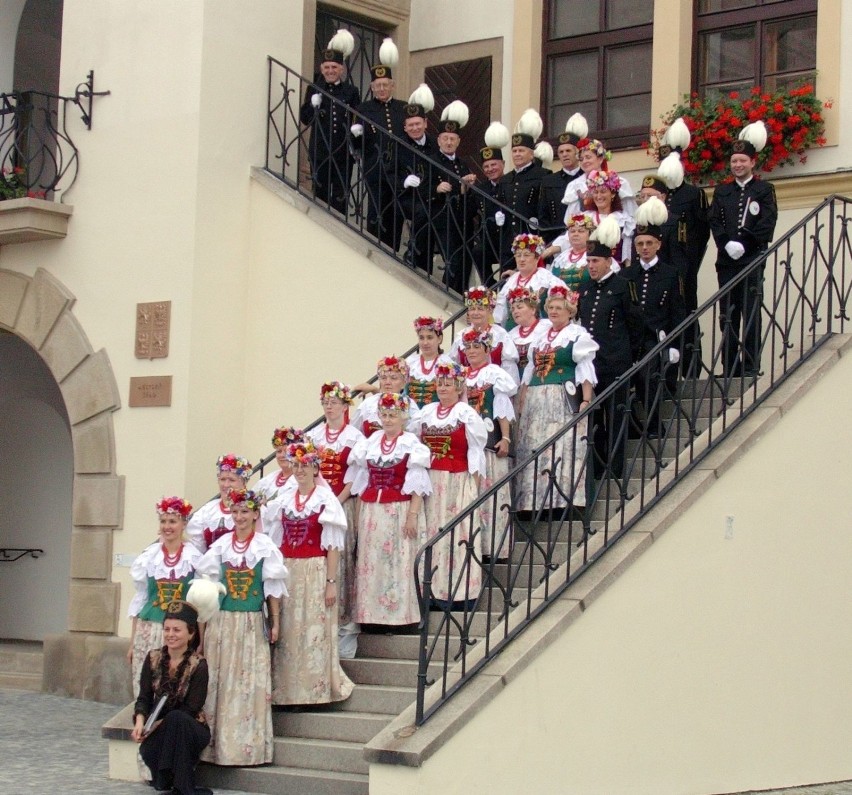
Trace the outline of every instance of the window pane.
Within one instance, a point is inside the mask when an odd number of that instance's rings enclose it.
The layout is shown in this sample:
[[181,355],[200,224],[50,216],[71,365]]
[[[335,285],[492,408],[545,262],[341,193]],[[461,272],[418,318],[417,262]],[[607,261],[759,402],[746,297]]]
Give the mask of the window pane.
[[550,0],[550,24],[549,39],[555,39],[596,32],[600,30],[600,0]]
[[758,0],[700,0],[698,7],[698,13],[705,13],[716,12],[755,6],[760,4]]
[[749,79],[754,79],[755,50],[755,25],[750,25],[726,30],[702,34],[700,38],[699,62],[701,66],[699,80],[702,85],[708,83]]
[[555,57],[550,59],[549,77],[548,81],[549,89],[549,98],[548,105],[570,104],[594,99],[597,95],[598,75],[598,51],[592,51],[573,55]]
[[653,19],[653,0],[607,0],[607,30],[618,29],[651,23]]
[[605,103],[605,123],[608,130],[649,125],[651,116],[651,94],[649,93],[609,99]]
[[569,117],[575,113],[580,113],[586,118],[590,129],[597,129],[598,125],[597,104],[596,100],[588,102],[564,105],[551,106],[546,129],[546,133],[551,136],[555,136],[562,132]]
[[783,20],[766,24],[764,70],[768,72],[784,72],[814,69],[816,65],[816,16]]
[[[754,80],[750,79],[745,81],[726,83],[715,85],[705,87],[701,94],[707,98],[714,99],[725,97],[731,92],[735,90],[745,95],[755,84]],[[771,90],[767,85],[766,90]]]
[[651,87],[652,47],[651,42],[640,44],[608,49],[606,53],[606,93],[608,97],[649,92]]
[[787,90],[801,86],[805,83],[814,81],[817,73],[813,70],[808,72],[800,72],[789,74],[765,77],[763,83],[766,91],[771,92],[782,90]]

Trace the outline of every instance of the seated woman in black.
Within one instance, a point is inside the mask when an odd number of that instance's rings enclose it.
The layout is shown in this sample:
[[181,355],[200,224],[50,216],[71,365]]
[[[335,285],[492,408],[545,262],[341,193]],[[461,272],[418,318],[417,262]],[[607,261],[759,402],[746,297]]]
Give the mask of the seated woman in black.
[[[141,743],[140,754],[152,773],[152,785],[158,790],[167,790],[184,795],[203,795],[213,790],[194,786],[194,771],[202,751],[210,743],[210,732],[203,713],[208,684],[208,669],[206,660],[197,652],[199,646],[198,611],[190,603],[176,600],[168,603],[163,624],[164,647],[148,653],[141,671],[139,696],[135,705],[132,738]],[[166,701],[151,729],[145,733],[145,722],[164,695]]]

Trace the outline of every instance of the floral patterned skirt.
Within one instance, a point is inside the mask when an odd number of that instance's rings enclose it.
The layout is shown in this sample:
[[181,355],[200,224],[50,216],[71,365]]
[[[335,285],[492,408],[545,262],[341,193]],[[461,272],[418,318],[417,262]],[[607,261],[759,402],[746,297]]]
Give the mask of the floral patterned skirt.
[[[550,484],[549,472],[552,468],[553,458],[550,451],[554,450],[557,463],[555,475],[560,488],[568,498],[570,504],[581,507],[586,506],[585,480],[587,423],[583,420],[573,431],[566,434],[553,446],[544,451],[538,460],[537,471],[532,464],[520,470],[514,480],[515,490],[515,507],[519,510],[536,510],[543,508],[566,506],[566,499],[554,488],[552,492],[552,502],[544,499]],[[535,449],[566,425],[573,417],[564,385],[546,385],[528,387],[522,414],[518,421],[517,444],[517,457],[519,461],[525,459]],[[533,489],[535,485],[535,504],[533,504]]]
[[[479,595],[482,577],[480,563],[482,556],[482,532],[474,532],[473,523],[469,518],[456,526],[454,531],[435,546],[432,558],[433,573],[431,591],[433,598],[451,601],[461,601],[473,599]],[[459,473],[448,472],[432,469],[430,473],[434,493],[425,499],[427,538],[432,539],[440,529],[477,498],[478,490],[474,476],[466,471]],[[477,559],[468,562],[469,554]]]
[[277,705],[326,703],[348,699],[354,686],[340,667],[338,652],[338,607],[325,607],[325,593],[327,573],[325,557],[284,558],[289,572],[288,597],[283,600],[281,616],[281,635],[273,650],[272,680],[273,684],[272,702]]
[[208,694],[204,709],[211,731],[211,742],[202,755],[202,759],[216,764],[248,766],[271,763],[273,758],[273,729],[271,709],[270,647],[263,634],[261,612],[219,611],[207,625],[204,642],[204,652],[209,668]]
[[[509,513],[508,511],[511,506],[511,482],[507,481],[498,491],[494,499],[488,500],[479,508],[479,520],[481,524],[482,548],[483,554],[498,558],[508,557],[511,545]],[[492,450],[485,450],[486,475],[481,482],[481,491],[487,490],[498,480],[504,477],[509,471],[509,458],[499,458]]]
[[413,624],[421,620],[414,576],[414,562],[416,553],[425,537],[425,518],[422,509],[417,517],[417,532],[414,539],[404,537],[403,528],[411,502],[370,503],[359,501],[359,508],[355,576],[355,601],[354,620],[360,623],[395,625]]
[[163,626],[161,622],[155,622],[141,619],[137,619],[133,643],[132,663],[131,664],[133,695],[135,700],[139,694],[141,670],[147,654],[151,651],[159,649],[163,646]]

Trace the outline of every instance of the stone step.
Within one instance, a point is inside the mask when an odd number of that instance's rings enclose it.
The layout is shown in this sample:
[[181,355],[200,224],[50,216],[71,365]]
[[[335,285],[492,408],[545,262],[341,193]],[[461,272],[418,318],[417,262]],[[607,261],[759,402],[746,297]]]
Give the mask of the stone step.
[[358,684],[354,689],[349,699],[329,705],[329,711],[334,712],[350,712],[371,713],[396,716],[416,700],[416,690],[414,686],[409,687],[385,685]]
[[274,741],[274,764],[283,767],[298,767],[316,770],[343,773],[368,773],[368,765],[363,756],[363,742],[287,737],[276,737]]
[[34,692],[40,692],[42,688],[42,673],[10,672],[0,672],[0,689],[5,689],[24,690]]
[[0,641],[0,673],[16,673],[37,674],[40,678],[43,671],[43,647],[40,642],[20,641]]
[[364,744],[374,737],[380,730],[386,726],[395,715],[363,712],[344,712],[322,709],[294,712],[285,710],[273,710],[273,723],[276,736],[296,738],[330,740],[352,742]]
[[[395,660],[376,658],[356,658],[351,660],[340,660],[341,664],[349,677],[357,684],[387,685],[409,687],[416,687],[417,660]],[[436,664],[432,666],[436,672],[441,666]]]
[[299,795],[369,795],[369,777],[363,773],[346,773],[276,765],[246,768],[236,767],[220,767],[203,763],[197,768],[196,781],[199,786],[208,786],[215,790],[222,789],[273,795],[287,792]]
[[419,650],[419,634],[394,634],[360,633],[358,640],[357,658],[371,657],[376,658],[417,660]]

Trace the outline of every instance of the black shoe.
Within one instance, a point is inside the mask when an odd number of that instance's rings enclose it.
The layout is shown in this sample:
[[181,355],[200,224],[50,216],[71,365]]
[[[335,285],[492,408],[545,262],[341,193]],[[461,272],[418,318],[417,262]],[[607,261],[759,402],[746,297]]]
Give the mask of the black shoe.
[[194,791],[195,795],[214,795],[212,789],[205,787],[195,787]]

